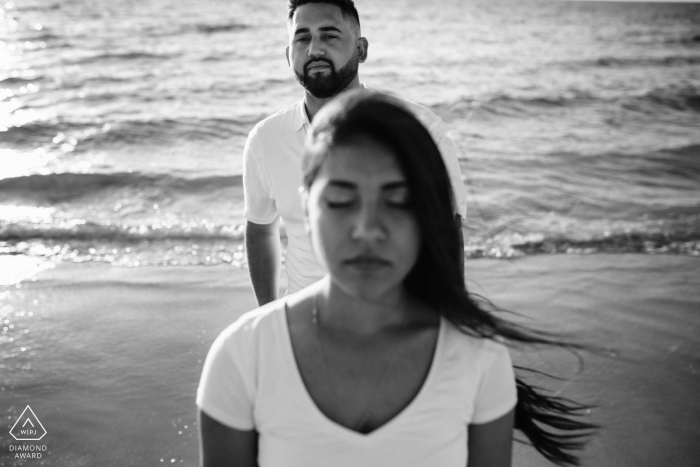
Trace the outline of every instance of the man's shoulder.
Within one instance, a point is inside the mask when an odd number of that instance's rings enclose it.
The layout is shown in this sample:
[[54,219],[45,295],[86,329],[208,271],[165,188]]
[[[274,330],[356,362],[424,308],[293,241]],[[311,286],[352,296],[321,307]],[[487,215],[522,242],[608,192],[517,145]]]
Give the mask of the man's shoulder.
[[405,104],[422,122],[425,126],[431,127],[435,125],[439,125],[443,124],[442,119],[436,114],[432,110],[425,106],[404,98],[400,98]]
[[438,116],[431,110],[427,107],[398,95],[390,91],[374,88],[362,83],[363,88],[370,90],[382,92],[392,96],[400,101],[411,111],[425,124],[430,124],[434,123],[439,124],[443,123],[441,118]]
[[297,115],[299,103],[297,102],[279,111],[257,123],[251,132],[251,135],[263,135],[272,134],[278,136],[280,131],[293,131],[294,122]]

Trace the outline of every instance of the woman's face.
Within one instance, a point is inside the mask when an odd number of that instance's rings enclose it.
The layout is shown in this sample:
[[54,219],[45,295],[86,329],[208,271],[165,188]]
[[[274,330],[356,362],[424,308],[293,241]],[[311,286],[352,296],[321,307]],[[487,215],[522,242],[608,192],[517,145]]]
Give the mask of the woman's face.
[[305,197],[306,209],[312,244],[319,261],[324,264],[335,282],[351,293],[368,298],[379,298],[400,289],[404,278],[415,264],[420,248],[420,233],[411,205],[410,195],[406,180],[390,148],[369,137],[357,137],[352,143],[330,149]]

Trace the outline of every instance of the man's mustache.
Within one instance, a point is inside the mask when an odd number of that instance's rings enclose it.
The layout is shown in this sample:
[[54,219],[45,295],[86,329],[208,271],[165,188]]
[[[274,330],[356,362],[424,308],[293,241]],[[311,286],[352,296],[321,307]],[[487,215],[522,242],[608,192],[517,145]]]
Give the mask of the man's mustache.
[[316,58],[312,59],[304,65],[304,70],[307,71],[312,65],[320,63],[324,63],[328,65],[331,69],[332,70],[334,70],[334,66],[332,62],[330,60],[322,58]]

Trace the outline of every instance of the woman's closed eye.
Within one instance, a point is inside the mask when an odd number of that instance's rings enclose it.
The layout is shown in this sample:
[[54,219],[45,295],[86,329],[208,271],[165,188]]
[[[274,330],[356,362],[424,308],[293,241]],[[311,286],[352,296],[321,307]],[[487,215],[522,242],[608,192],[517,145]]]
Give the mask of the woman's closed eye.
[[351,207],[354,203],[354,200],[340,201],[334,201],[326,200],[326,204],[329,208],[334,209],[339,209]]
[[406,209],[411,207],[411,200],[410,195],[407,188],[403,187],[398,187],[385,190],[384,197],[384,201],[388,206],[402,209]]
[[330,190],[324,195],[323,199],[325,203],[329,208],[334,209],[338,209],[342,208],[351,207],[355,202],[357,198],[354,193],[353,193],[348,190]]
[[[356,205],[362,196],[360,195],[355,187],[350,187],[331,185],[326,190],[322,198],[325,205],[332,209],[337,209],[350,208]],[[389,208],[407,209],[411,207],[411,199],[408,188],[402,184],[398,186],[390,186],[382,189],[379,201]]]

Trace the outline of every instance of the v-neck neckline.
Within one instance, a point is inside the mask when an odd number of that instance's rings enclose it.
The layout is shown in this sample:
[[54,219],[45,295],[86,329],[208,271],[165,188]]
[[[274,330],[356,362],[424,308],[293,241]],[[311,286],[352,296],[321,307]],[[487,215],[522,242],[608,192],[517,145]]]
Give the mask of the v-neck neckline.
[[307,389],[298,366],[292,342],[287,315],[288,309],[286,301],[281,314],[282,325],[285,342],[285,356],[290,360],[289,365],[293,370],[296,387],[317,418],[330,427],[345,436],[361,440],[373,440],[379,438],[393,426],[398,424],[414,410],[429,390],[440,362],[439,358],[442,353],[442,345],[444,338],[445,326],[444,319],[440,317],[437,340],[434,347],[429,370],[418,392],[402,410],[380,426],[368,433],[362,433],[347,427],[329,418],[318,406]]

